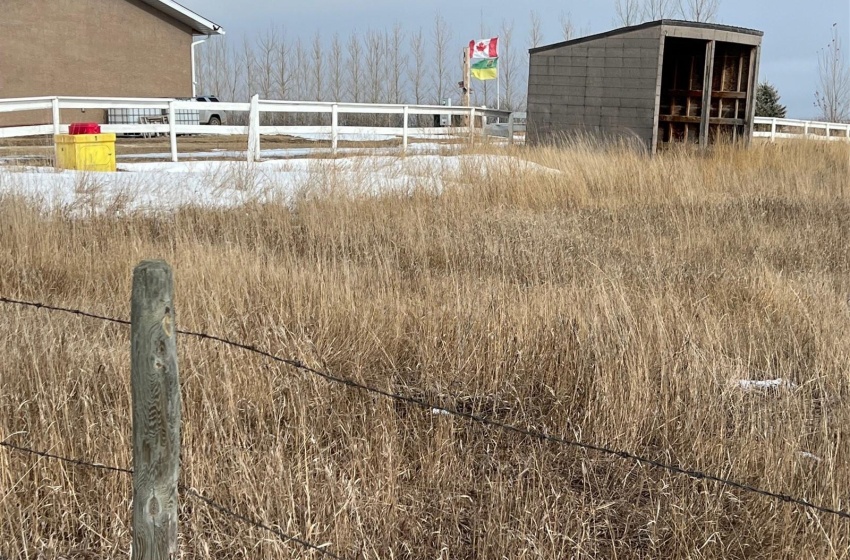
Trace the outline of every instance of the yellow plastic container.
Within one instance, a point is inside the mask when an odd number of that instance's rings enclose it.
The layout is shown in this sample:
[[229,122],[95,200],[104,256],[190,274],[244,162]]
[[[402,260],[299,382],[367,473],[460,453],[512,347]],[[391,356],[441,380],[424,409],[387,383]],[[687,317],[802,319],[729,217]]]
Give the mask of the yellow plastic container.
[[116,135],[112,133],[101,133],[97,134],[61,135],[55,135],[56,159],[55,167],[59,169],[68,169],[86,171],[116,171],[115,141]]

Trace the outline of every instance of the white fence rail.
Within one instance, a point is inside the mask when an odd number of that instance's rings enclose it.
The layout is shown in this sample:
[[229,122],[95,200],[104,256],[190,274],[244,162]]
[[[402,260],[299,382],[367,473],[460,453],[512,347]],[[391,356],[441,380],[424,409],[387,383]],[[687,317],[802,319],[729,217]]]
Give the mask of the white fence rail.
[[[330,139],[332,151],[337,151],[340,134],[376,134],[401,136],[403,150],[407,150],[411,132],[432,136],[467,136],[470,143],[477,134],[484,134],[486,120],[490,118],[507,120],[507,136],[512,143],[515,132],[524,130],[524,125],[517,122],[515,115],[526,116],[506,111],[473,107],[450,106],[315,102],[261,100],[255,94],[250,103],[220,102],[214,104],[189,100],[137,98],[36,97],[30,98],[0,99],[0,113],[13,113],[26,111],[51,110],[51,124],[24,126],[0,127],[0,139],[68,133],[69,125],[61,122],[61,110],[153,109],[162,111],[167,117],[166,124],[101,124],[101,131],[122,134],[169,134],[172,161],[178,161],[177,136],[183,134],[248,135],[247,157],[250,162],[260,159],[261,135],[292,134],[324,134]],[[208,111],[213,108],[231,113],[247,113],[249,125],[245,126],[219,126],[180,124],[176,118],[177,111]],[[330,114],[330,126],[261,126],[261,113],[301,113]],[[368,127],[339,125],[339,114],[400,115],[402,127]],[[410,117],[419,115],[441,115],[460,116],[466,118],[466,127],[413,127],[409,125]]]
[[835,141],[839,140],[850,141],[850,123],[834,123],[765,117],[756,117],[754,123],[754,138],[765,138],[775,141],[781,139],[810,138],[810,139]]

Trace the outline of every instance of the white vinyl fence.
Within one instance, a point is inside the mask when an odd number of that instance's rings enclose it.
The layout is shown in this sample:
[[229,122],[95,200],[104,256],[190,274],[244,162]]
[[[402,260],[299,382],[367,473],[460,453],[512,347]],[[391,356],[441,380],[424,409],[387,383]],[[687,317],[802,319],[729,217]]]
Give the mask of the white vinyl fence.
[[833,141],[838,140],[850,141],[850,123],[834,123],[765,117],[756,117],[754,123],[754,138],[766,138],[770,140],[804,138]]
[[[473,107],[426,105],[410,105],[260,100],[256,94],[249,103],[225,102],[212,103],[187,100],[139,98],[47,97],[0,99],[0,113],[48,110],[52,112],[51,124],[26,126],[0,127],[0,139],[68,133],[69,125],[61,122],[61,110],[160,109],[168,120],[162,124],[101,124],[101,132],[121,134],[169,134],[172,161],[178,161],[177,136],[184,134],[229,135],[248,135],[247,157],[249,161],[259,160],[261,135],[278,135],[321,134],[330,139],[332,150],[336,152],[340,134],[379,135],[401,136],[403,150],[407,149],[409,138],[412,131],[420,136],[435,137],[444,136],[467,137],[471,142],[476,135],[485,133],[485,124],[488,119],[505,120],[509,141],[513,142],[515,132],[524,130],[524,124],[514,123],[516,114],[506,111]],[[177,111],[208,111],[212,109],[231,113],[248,113],[248,126],[222,125],[218,126],[181,124],[176,119]],[[330,115],[331,124],[327,126],[261,126],[261,113],[322,113]],[[339,114],[400,115],[401,127],[378,127],[344,126],[339,124]],[[468,127],[410,127],[410,117],[419,115],[445,115],[465,117]]]

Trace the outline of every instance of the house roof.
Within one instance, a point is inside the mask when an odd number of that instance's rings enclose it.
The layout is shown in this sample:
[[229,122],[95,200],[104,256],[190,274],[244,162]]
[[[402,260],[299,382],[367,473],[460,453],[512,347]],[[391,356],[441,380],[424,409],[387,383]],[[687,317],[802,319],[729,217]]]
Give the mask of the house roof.
[[224,35],[225,32],[221,26],[203,17],[172,0],[142,0],[142,2],[188,26],[192,29],[195,34],[210,35]]
[[669,19],[663,19],[632,26],[619,28],[606,32],[548,45],[538,47],[529,50],[530,54],[582,43],[619,35],[639,30],[655,27],[667,26],[725,31],[762,37],[764,33],[758,30],[718,24]]

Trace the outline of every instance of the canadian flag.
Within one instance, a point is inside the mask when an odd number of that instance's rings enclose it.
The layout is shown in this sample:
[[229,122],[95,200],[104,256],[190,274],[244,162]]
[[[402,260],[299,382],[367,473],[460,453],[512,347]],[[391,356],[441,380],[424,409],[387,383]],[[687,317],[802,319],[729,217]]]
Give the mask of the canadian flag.
[[498,57],[497,50],[498,37],[470,41],[470,56],[472,59],[493,58]]

